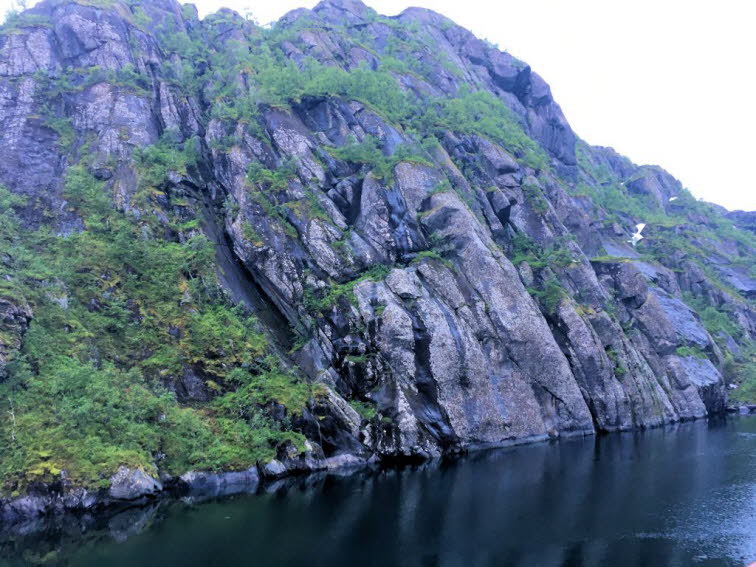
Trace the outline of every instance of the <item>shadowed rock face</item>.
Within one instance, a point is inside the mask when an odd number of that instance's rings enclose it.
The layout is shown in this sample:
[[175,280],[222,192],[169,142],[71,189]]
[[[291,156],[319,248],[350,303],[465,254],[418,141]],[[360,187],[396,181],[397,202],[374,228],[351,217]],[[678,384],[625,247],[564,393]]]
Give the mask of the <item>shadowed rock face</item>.
[[[377,69],[388,56],[405,63],[392,68],[397,89],[421,106],[470,91],[485,91],[510,109],[512,120],[543,154],[547,163],[534,168],[514,142],[444,123],[431,129],[438,143],[424,146],[421,157],[395,158],[387,174],[368,161],[350,160],[333,149],[372,139],[385,160],[420,142],[417,126],[355,96],[305,93],[286,104],[258,103],[253,119],[219,111],[217,58],[252,49],[266,33],[228,10],[200,22],[195,13],[170,0],[99,7],[47,0],[28,13],[35,18],[0,37],[0,183],[29,200],[17,209],[28,227],[47,225],[58,235],[83,230],[82,222],[63,197],[64,171],[87,155],[86,167],[112,191],[115,206],[136,216],[165,214],[173,205],[172,195],[190,193],[204,207],[196,211],[218,251],[222,279],[233,299],[253,309],[274,343],[309,380],[323,384],[329,393],[316,422],[304,418],[300,426],[323,459],[344,453],[390,457],[426,457],[450,451],[517,440],[659,425],[724,409],[723,351],[682,297],[683,292],[730,313],[745,341],[756,333],[756,315],[747,299],[755,290],[744,259],[754,260],[754,250],[724,234],[709,242],[718,226],[687,202],[681,184],[661,169],[636,166],[607,148],[593,148],[578,141],[543,79],[521,62],[432,11],[413,8],[392,19],[379,17],[358,0],[324,0],[313,10],[297,10],[284,17],[267,40],[285,62],[305,69],[311,60],[347,71]],[[184,172],[171,172],[149,211],[139,209],[134,151],[157,142],[163,133],[198,141],[198,161]],[[33,310],[17,299],[0,297],[0,380],[7,359],[19,349]],[[167,41],[176,32],[186,33],[216,57],[187,62]],[[184,401],[205,402],[212,394],[189,368],[175,393]],[[251,163],[272,170],[290,167],[288,178],[274,188],[247,176]],[[232,76],[231,93],[250,98],[257,69],[244,69]],[[710,255],[710,266],[668,244],[671,233]],[[614,207],[601,197],[613,187],[647,209]],[[198,83],[187,89],[172,73],[182,61],[194,67]],[[311,297],[321,298],[336,285],[349,285],[349,292],[313,308]],[[649,224],[638,251],[626,243],[640,221]],[[375,417],[362,418],[345,400],[358,400],[375,408]],[[136,85],[113,77],[125,67],[134,72]],[[69,140],[63,140],[58,120],[70,122]],[[74,82],[69,89],[52,88],[64,76]],[[141,477],[136,492],[157,490]],[[657,220],[675,216],[672,228]],[[693,238],[697,226],[712,230]],[[301,348],[286,355],[297,337]]]

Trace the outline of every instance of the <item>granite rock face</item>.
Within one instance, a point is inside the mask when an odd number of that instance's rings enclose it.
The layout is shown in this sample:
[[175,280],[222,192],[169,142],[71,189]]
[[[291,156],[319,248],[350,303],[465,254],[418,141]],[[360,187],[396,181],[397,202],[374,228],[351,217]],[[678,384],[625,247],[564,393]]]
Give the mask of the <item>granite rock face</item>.
[[[186,193],[203,204],[205,232],[226,251],[217,260],[229,293],[241,302],[255,303],[259,320],[297,369],[328,392],[318,417],[304,415],[299,426],[311,443],[311,457],[286,455],[262,468],[265,476],[276,477],[345,455],[422,458],[505,442],[653,426],[706,415],[725,409],[724,351],[686,301],[693,298],[731,314],[744,341],[756,335],[756,314],[750,301],[756,288],[747,268],[755,250],[726,235],[707,241],[720,225],[698,212],[677,180],[659,168],[639,167],[609,149],[590,147],[577,139],[543,79],[522,62],[484,42],[439,14],[413,7],[394,18],[382,18],[357,0],[325,0],[312,10],[297,10],[282,18],[270,43],[283,54],[277,62],[305,69],[313,60],[331,69],[368,73],[390,57],[397,89],[422,103],[482,91],[505,105],[513,123],[546,158],[538,167],[523,157],[523,142],[437,124],[421,158],[402,158],[402,148],[416,148],[420,141],[414,124],[391,119],[375,105],[340,92],[297,95],[287,105],[255,102],[254,69],[240,70],[229,89],[255,106],[254,121],[221,109],[211,58],[189,62],[168,39],[178,32],[203,43],[211,54],[227,57],[259,40],[263,31],[228,10],[199,22],[195,12],[171,0],[92,6],[65,0],[44,0],[16,28],[0,36],[0,182],[28,203],[17,208],[28,227],[46,226],[59,235],[82,230],[82,223],[64,199],[64,172],[87,150],[89,170],[112,190],[114,206],[137,217],[171,209]],[[169,175],[151,210],[140,210],[134,154],[167,133],[198,145],[195,165]],[[0,295],[0,379],[33,316],[30,308]],[[121,469],[113,479],[110,497],[127,500],[154,494],[162,485],[141,471]],[[257,482],[257,472],[226,478],[194,474],[185,482],[216,493]],[[390,173],[336,151],[371,139],[390,165]],[[200,403],[213,396],[189,368],[175,393],[182,401]],[[648,209],[614,208],[603,196],[613,190]],[[283,182],[247,175],[251,167],[287,172]],[[203,70],[189,89],[178,79],[186,63]],[[709,265],[702,266],[678,241],[707,250]],[[648,224],[638,248],[628,243],[637,223]],[[369,406],[374,411],[361,416],[347,400]],[[751,225],[750,216],[732,213],[734,221]]]

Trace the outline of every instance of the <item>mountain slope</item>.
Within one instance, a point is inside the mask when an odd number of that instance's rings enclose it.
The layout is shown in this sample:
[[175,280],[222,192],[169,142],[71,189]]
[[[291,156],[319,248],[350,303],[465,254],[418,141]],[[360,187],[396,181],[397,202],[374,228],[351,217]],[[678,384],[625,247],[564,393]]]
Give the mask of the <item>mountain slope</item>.
[[1,478],[7,495],[46,486],[41,506],[87,507],[94,489],[101,500],[144,496],[190,470],[243,470],[258,464],[270,476],[374,458],[420,458],[506,442],[661,425],[725,410],[727,380],[746,383],[736,391],[745,402],[752,393],[756,238],[715,207],[697,201],[670,175],[657,167],[637,166],[609,149],[588,146],[576,137],[544,82],[530,67],[433,12],[414,8],[387,19],[355,0],[324,0],[315,9],[294,11],[266,30],[225,9],[200,22],[194,9],[171,1],[47,0],[8,21],[0,33],[0,241],[2,330],[0,334],[0,402],[8,419],[0,422]]

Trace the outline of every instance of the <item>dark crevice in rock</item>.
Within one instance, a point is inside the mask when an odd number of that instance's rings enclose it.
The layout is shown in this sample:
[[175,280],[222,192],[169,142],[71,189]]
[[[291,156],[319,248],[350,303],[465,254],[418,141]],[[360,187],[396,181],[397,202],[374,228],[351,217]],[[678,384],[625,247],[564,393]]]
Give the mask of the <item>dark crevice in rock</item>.
[[346,216],[346,222],[352,227],[361,214],[361,203],[364,179],[359,177],[357,181],[353,186],[353,193]]
[[213,206],[205,191],[199,190],[194,193],[201,199],[203,228],[208,237],[215,245],[219,276],[225,288],[229,291],[234,302],[244,305],[263,323],[263,328],[269,331],[278,346],[287,351],[291,348],[294,342],[294,336],[289,322],[257,281],[254,276],[240,260],[233,251],[233,242],[227,232],[219,226]]
[[464,387],[470,387],[470,380],[466,370],[466,363],[467,355],[464,341],[457,326],[454,316],[444,302],[432,293],[422,274],[417,274],[418,279],[423,285],[423,287],[429,291],[434,303],[442,313],[454,342],[459,361],[459,378],[460,384]]
[[412,321],[412,329],[415,347],[414,351],[415,363],[415,381],[418,393],[407,392],[408,399],[413,408],[414,414],[423,425],[431,436],[436,439],[441,447],[449,447],[455,445],[458,441],[444,409],[439,405],[437,384],[434,378],[431,364],[430,351],[431,335],[422,318],[416,311],[409,301],[405,301],[406,310]]

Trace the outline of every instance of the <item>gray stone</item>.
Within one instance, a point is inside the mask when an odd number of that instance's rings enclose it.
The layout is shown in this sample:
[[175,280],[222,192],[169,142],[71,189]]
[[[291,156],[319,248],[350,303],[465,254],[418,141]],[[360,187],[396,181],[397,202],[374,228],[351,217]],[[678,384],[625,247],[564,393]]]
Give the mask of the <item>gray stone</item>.
[[274,459],[267,463],[263,466],[262,471],[263,475],[267,478],[279,478],[286,475],[288,473],[288,469],[286,467],[281,461]]
[[143,497],[155,495],[162,490],[162,484],[157,480],[138,469],[132,469],[122,466],[110,480],[110,487],[108,491],[109,496],[116,500],[135,500]]

